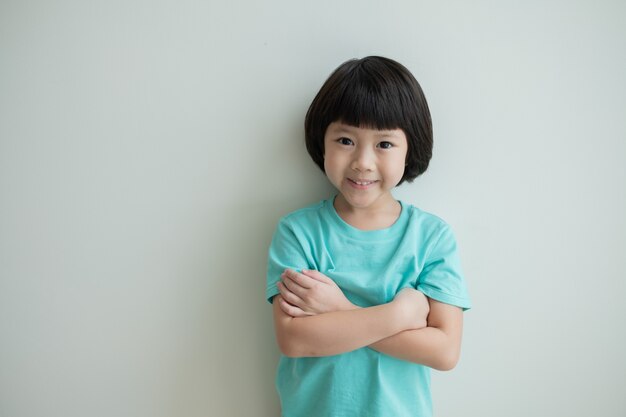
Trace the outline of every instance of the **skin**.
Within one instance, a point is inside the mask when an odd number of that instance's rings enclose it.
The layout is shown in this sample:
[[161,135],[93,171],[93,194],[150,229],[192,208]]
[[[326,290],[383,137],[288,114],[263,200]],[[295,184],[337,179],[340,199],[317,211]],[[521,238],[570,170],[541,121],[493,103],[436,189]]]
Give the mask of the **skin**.
[[[279,346],[284,355],[295,357],[336,355],[367,346],[380,352],[408,361],[425,365],[440,370],[451,370],[459,360],[463,317],[461,308],[434,301],[415,289],[402,289],[390,303],[372,307],[362,308],[351,303],[332,279],[317,271],[304,270],[300,273],[287,269],[282,275],[278,287],[280,294],[273,299],[274,325]],[[402,208],[390,192],[402,178],[408,146],[405,134],[401,129],[386,131],[354,127],[335,122],[329,125],[325,137],[325,170],[330,182],[340,191],[334,203],[336,211],[348,224],[363,230],[374,230],[389,227],[397,220]]]
[[[400,215],[401,207],[390,192],[400,181],[403,175],[408,147],[406,136],[403,131],[399,129],[384,131],[354,127],[337,122],[333,122],[328,126],[324,141],[325,148],[324,162],[325,172],[329,180],[339,192],[335,202],[335,210],[346,222],[360,229],[367,230],[381,229],[391,226]],[[363,185],[359,185],[354,182],[360,181]]]

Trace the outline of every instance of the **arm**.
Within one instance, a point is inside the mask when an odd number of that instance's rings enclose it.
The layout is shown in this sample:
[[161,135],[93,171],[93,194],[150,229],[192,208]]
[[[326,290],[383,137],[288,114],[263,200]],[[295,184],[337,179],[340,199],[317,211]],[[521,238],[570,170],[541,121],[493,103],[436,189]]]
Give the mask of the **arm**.
[[446,304],[430,299],[430,313],[428,317],[428,327],[420,329],[404,331],[370,345],[370,348],[397,358],[425,365],[435,369],[443,371],[453,369],[457,364],[460,354],[463,320],[463,314],[461,308]]
[[[418,363],[440,370],[451,370],[457,363],[460,351],[463,315],[460,308],[432,300],[428,300],[419,292],[422,298],[413,298],[419,313],[425,319],[428,315],[428,322],[410,330],[400,332],[382,340],[372,343],[369,347],[380,352],[408,361]],[[282,275],[283,282],[278,285],[282,295],[288,302],[281,298],[279,305],[285,314],[291,317],[304,317],[317,314],[325,315],[332,311],[360,308],[348,301],[339,288],[331,279],[316,271],[303,271],[302,275],[291,271]],[[426,308],[419,306],[426,303]],[[430,313],[427,305],[430,304]]]
[[309,316],[297,317],[290,316],[283,310],[290,308],[281,295],[275,296],[273,300],[274,323],[277,341],[281,352],[287,356],[295,357],[328,356],[343,353],[364,347],[403,331],[415,328],[417,314],[415,298],[419,293],[415,290],[409,289],[399,293],[392,302],[374,307],[331,312]]

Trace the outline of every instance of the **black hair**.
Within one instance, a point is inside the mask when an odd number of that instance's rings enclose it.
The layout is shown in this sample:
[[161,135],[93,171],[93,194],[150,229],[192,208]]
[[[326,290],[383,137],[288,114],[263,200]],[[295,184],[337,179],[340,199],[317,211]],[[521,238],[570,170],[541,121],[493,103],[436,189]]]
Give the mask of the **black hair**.
[[305,118],[305,139],[307,151],[320,169],[324,172],[324,136],[330,123],[338,121],[352,126],[382,130],[402,129],[407,138],[408,146],[405,171],[398,185],[405,181],[410,182],[426,171],[432,155],[433,139],[431,116],[426,99],[418,82],[406,67],[391,59],[377,56],[361,58],[347,61],[334,70],[311,103]]

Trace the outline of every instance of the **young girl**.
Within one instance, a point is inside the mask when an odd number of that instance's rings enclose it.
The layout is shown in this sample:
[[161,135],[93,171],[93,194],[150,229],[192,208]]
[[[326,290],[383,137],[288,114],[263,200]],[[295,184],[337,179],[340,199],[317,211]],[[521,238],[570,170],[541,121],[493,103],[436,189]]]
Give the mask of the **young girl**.
[[401,416],[421,417],[432,416],[429,369],[451,370],[458,361],[461,342],[463,311],[471,307],[459,262],[454,235],[444,221],[411,205],[395,200],[390,190],[405,181],[410,182],[426,170],[432,154],[432,126],[427,102],[417,81],[404,66],[387,58],[367,57],[344,63],[331,74],[311,104],[305,119],[305,138],[308,152],[338,191],[336,196],[292,213],[280,219],[269,250],[266,297],[272,303],[276,335],[281,352],[276,381],[284,417]]

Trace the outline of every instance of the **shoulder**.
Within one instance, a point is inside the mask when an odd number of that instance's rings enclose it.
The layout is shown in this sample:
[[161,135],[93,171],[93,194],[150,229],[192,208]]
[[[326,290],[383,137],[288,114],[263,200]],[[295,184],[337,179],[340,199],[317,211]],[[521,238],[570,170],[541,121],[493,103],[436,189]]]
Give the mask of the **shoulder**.
[[442,218],[434,214],[421,209],[411,204],[401,202],[408,212],[409,226],[418,229],[423,234],[430,235],[431,237],[440,236],[443,234],[450,234],[452,233],[450,225]]
[[322,200],[320,201],[305,207],[298,209],[287,214],[281,217],[280,221],[291,222],[313,218],[319,217],[321,212],[324,207],[326,200]]
[[407,209],[409,213],[409,217],[407,229],[407,234],[411,239],[415,239],[421,249],[423,256],[427,258],[436,252],[441,250],[450,251],[456,250],[457,244],[457,239],[449,223],[437,215],[433,214],[411,205],[407,205]]
[[323,200],[291,212],[283,216],[279,219],[278,226],[279,229],[287,229],[295,231],[300,231],[309,229],[313,226],[320,224],[327,201]]

